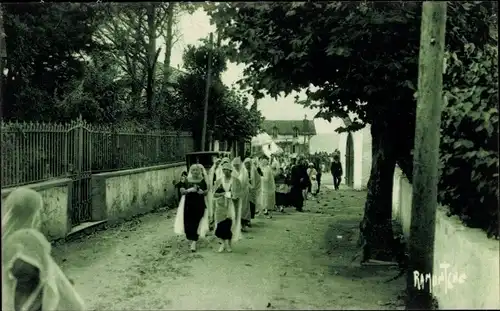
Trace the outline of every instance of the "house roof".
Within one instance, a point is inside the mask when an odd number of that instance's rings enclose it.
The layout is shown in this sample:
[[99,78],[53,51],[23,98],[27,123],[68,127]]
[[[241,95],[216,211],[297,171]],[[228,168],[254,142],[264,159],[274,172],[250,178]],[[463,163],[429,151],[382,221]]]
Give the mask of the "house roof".
[[316,135],[315,125],[313,120],[264,120],[262,123],[262,129],[269,134],[273,135],[273,129],[276,128],[279,135],[293,135],[296,127],[299,135]]
[[[170,68],[171,74],[170,72],[169,83],[173,83],[177,82],[178,78],[184,74],[186,74],[186,72],[171,66]],[[163,75],[163,68],[164,64],[162,62],[158,62],[156,65],[156,72],[157,78],[161,79]]]

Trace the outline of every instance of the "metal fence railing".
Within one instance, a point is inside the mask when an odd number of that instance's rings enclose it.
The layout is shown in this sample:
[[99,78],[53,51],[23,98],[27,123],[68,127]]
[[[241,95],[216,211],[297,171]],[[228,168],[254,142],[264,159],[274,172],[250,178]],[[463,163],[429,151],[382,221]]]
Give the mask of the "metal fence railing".
[[17,186],[55,178],[76,176],[80,173],[93,173],[136,168],[184,161],[185,153],[193,151],[193,140],[189,132],[141,131],[131,127],[114,127],[110,125],[99,125],[89,124],[80,118],[72,122],[65,124],[21,122],[1,122],[1,176],[2,188]]

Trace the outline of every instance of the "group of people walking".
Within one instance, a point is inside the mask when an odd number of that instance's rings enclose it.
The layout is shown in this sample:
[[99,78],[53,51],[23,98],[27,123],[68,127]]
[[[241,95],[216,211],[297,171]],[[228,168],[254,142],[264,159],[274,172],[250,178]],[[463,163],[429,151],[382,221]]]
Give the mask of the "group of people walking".
[[285,207],[295,207],[297,211],[302,212],[309,193],[317,199],[320,189],[322,171],[319,163],[313,163],[306,160],[304,156],[270,159],[264,155],[260,157],[248,157],[243,161],[238,157],[233,159],[225,158],[213,158],[212,166],[208,171],[200,164],[193,164],[176,185],[180,198],[174,228],[175,233],[185,236],[190,242],[190,250],[194,253],[197,249],[197,243],[200,238],[206,236],[208,232],[212,232],[220,241],[219,252],[232,252],[232,243],[241,238],[241,232],[247,231],[256,215],[260,214],[270,217],[269,211],[274,210],[283,212]]
[[267,214],[269,208],[275,207],[274,175],[267,159],[246,159],[242,162],[240,158],[234,158],[231,162],[230,158],[214,158],[212,168],[207,172],[201,164],[192,164],[188,172],[177,185],[181,197],[175,221],[174,229],[177,234],[184,234],[191,243],[190,248],[192,252],[196,251],[198,238],[205,236],[210,230],[220,241],[219,252],[231,252],[232,243],[240,239],[242,231],[246,231],[251,225],[251,220],[259,213]]

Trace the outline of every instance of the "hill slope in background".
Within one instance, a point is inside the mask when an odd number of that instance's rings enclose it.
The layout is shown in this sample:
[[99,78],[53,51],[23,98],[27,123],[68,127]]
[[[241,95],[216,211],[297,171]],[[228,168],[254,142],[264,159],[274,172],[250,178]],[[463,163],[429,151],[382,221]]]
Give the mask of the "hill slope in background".
[[310,144],[310,152],[312,153],[325,151],[323,152],[332,152],[336,149],[338,148],[339,140],[339,134],[337,133],[322,133],[311,137]]

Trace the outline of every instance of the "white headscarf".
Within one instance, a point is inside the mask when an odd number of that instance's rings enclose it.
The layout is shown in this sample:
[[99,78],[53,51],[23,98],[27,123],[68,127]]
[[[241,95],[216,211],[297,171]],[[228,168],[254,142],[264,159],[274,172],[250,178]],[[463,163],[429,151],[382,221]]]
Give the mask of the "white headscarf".
[[41,195],[35,191],[27,188],[19,188],[11,192],[4,204],[2,204],[2,217],[1,221],[2,231],[2,241],[12,233],[20,229],[33,229],[40,230],[41,224],[41,210],[43,207],[43,201]]
[[[240,158],[241,157],[237,157],[232,160],[233,171],[233,176],[239,179],[243,187],[248,186],[248,172],[242,162]],[[239,170],[236,170],[236,169],[235,165],[239,165]]]
[[[84,305],[82,300],[60,268],[54,261],[50,253],[52,247],[44,235],[39,230],[41,225],[40,212],[43,205],[43,200],[39,193],[27,188],[20,188],[13,191],[7,198],[2,208],[2,310],[14,310],[14,303],[16,294],[20,294],[26,300],[23,307],[32,309],[34,305],[40,303],[43,310],[84,310]],[[26,273],[24,269],[32,270],[32,267],[38,268],[40,284],[33,292],[16,292],[15,288],[18,281],[14,275],[18,273]],[[13,265],[19,260],[25,263],[19,265]],[[43,294],[40,302],[39,293]]]
[[[201,164],[195,163],[197,164],[192,164],[189,170],[188,175],[187,177],[188,181],[194,182],[198,182],[204,179],[205,179],[205,182],[207,178],[207,174],[205,169]],[[200,173],[201,175],[200,177],[195,179],[193,175],[193,170],[197,168],[200,169]]]

